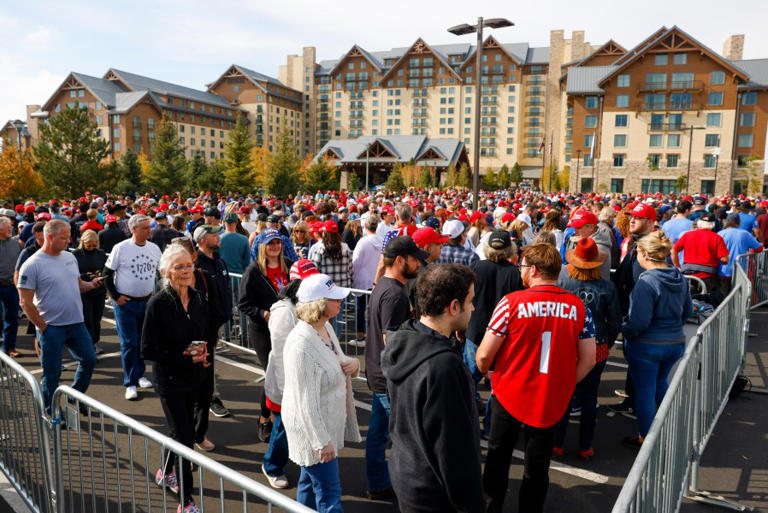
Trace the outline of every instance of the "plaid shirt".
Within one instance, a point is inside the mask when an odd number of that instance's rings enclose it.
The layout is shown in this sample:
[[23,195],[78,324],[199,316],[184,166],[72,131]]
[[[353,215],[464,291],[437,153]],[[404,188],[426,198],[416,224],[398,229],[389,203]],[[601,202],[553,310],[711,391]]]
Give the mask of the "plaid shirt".
[[351,287],[353,274],[352,252],[349,248],[346,243],[342,243],[341,256],[340,260],[334,260],[325,254],[325,248],[322,241],[318,241],[309,249],[309,259],[313,261],[317,267],[320,273],[326,274],[331,277],[336,285],[343,287]]
[[444,244],[441,250],[441,255],[437,262],[438,263],[452,263],[464,265],[468,267],[474,262],[479,260],[478,255],[473,251],[462,246],[453,246],[448,244]]
[[[299,258],[290,239],[283,235],[281,235],[284,258],[289,262],[295,263]],[[256,260],[258,253],[258,248],[261,242],[262,238],[261,234],[254,238],[253,244],[251,248],[251,259]]]

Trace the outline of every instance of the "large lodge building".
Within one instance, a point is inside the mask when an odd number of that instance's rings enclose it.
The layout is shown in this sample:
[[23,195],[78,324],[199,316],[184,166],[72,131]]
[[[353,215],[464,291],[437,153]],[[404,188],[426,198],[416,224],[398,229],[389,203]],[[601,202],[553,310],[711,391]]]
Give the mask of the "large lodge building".
[[[749,174],[763,180],[768,122],[768,59],[742,60],[744,36],[731,36],[719,54],[677,27],[663,27],[630,50],[612,40],[598,46],[586,42],[582,31],[576,31],[566,40],[562,30],[551,31],[549,47],[532,47],[526,43],[503,43],[493,35],[484,39],[482,56],[480,141],[473,141],[476,46],[466,43],[431,45],[419,38],[411,46],[373,52],[356,45],[338,59],[317,61],[315,47],[305,47],[300,55],[290,55],[279,71],[279,80],[233,64],[203,92],[110,68],[101,79],[72,72],[42,107],[29,106],[27,124],[33,146],[36,140],[38,121],[68,105],[86,105],[116,155],[130,150],[148,152],[157,121],[166,112],[177,125],[190,157],[199,152],[209,159],[221,158],[226,137],[240,111],[246,115],[255,143],[271,148],[281,128],[289,130],[301,156],[319,154],[330,142],[367,137],[415,136],[458,140],[470,156],[479,150],[481,172],[519,163],[527,180],[538,181],[544,166],[570,171],[570,190],[618,192],[673,192],[688,175],[691,192],[721,193],[742,190]],[[18,137],[11,124],[5,124],[0,137]]]

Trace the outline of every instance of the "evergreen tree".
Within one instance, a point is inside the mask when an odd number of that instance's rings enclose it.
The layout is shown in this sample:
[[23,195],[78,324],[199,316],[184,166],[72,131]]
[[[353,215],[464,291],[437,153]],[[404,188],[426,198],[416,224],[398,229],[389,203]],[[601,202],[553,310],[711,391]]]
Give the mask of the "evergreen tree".
[[517,186],[521,183],[523,178],[522,173],[522,169],[517,161],[513,166],[510,173],[510,179],[511,183],[515,183]]
[[434,179],[432,173],[432,169],[424,167],[426,168],[422,168],[421,174],[417,183],[418,187],[429,188],[434,187]]
[[117,187],[118,192],[134,195],[143,189],[142,178],[142,170],[138,155],[129,149],[119,160],[118,169],[118,173],[119,179]]
[[38,161],[36,167],[46,186],[53,195],[80,196],[85,190],[102,190],[104,181],[103,170],[98,166],[110,153],[110,144],[97,135],[97,125],[91,120],[87,110],[76,103],[73,109],[68,107],[51,117],[48,123],[40,125],[40,138],[36,153]]
[[198,165],[200,172],[197,176],[196,187],[198,190],[209,191],[225,191],[225,178],[222,169],[225,165],[220,159],[207,164],[204,159],[198,155],[196,158],[200,159],[202,166]]
[[275,151],[269,158],[268,166],[266,171],[266,175],[265,187],[269,193],[283,198],[290,194],[295,194],[300,186],[299,170],[301,162],[298,156],[298,152],[287,129],[283,129],[278,135]]
[[251,138],[243,115],[239,113],[235,126],[229,133],[224,152],[225,158],[223,162],[223,169],[225,189],[235,191],[245,195],[254,189],[254,168],[252,160],[252,151],[255,146]]
[[405,189],[405,183],[404,183],[400,167],[399,165],[395,165],[389,175],[387,180],[385,184],[386,189],[390,192],[394,192],[398,193],[404,189]]
[[458,178],[456,186],[466,188],[472,188],[472,175],[470,172],[467,162],[460,165],[458,172]]
[[510,185],[510,174],[509,169],[506,164],[503,164],[499,171],[497,178],[497,186],[502,189],[508,189]]
[[449,188],[456,187],[458,180],[458,173],[455,166],[452,162],[447,168],[444,183],[445,188]]
[[483,175],[482,180],[482,184],[484,189],[488,191],[492,191],[498,189],[498,178],[495,172],[492,168],[488,168],[485,175]]
[[186,180],[187,162],[184,154],[185,150],[182,144],[176,128],[168,116],[164,116],[155,131],[155,139],[151,152],[151,164],[144,177],[146,186],[162,194],[169,194],[184,189]]
[[304,189],[308,192],[314,194],[318,189],[323,191],[337,189],[340,183],[336,178],[336,173],[334,167],[325,160],[321,158],[309,166],[306,171],[304,177]]
[[356,172],[353,171],[349,173],[347,185],[347,190],[352,192],[359,191],[361,187],[361,183],[359,178]]

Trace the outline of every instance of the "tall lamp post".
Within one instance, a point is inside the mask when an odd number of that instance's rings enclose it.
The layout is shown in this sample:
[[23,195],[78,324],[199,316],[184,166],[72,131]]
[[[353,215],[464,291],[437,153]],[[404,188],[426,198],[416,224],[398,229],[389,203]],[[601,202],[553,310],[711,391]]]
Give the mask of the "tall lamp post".
[[16,130],[17,134],[17,139],[19,159],[21,161],[22,150],[21,145],[21,132],[24,126],[24,124],[21,120],[17,119],[18,120],[13,121],[13,125]]
[[712,154],[714,155],[715,159],[715,171],[713,189],[713,195],[715,195],[717,190],[716,188],[717,180],[718,169],[719,157],[721,151],[720,147],[718,147],[713,150]]
[[687,168],[686,189],[686,194],[690,194],[690,172],[691,168],[692,146],[692,139],[694,130],[705,130],[707,127],[696,127],[692,125],[688,127],[689,133],[689,147]]
[[576,187],[579,192],[581,192],[581,186],[579,181],[579,177],[580,163],[582,150],[581,149],[577,149],[576,151],[577,155],[577,160],[576,181]]
[[515,24],[505,18],[499,18],[483,19],[483,17],[478,17],[477,25],[462,24],[449,28],[448,31],[455,35],[463,35],[471,33],[477,33],[475,73],[475,86],[476,88],[474,122],[474,141],[473,145],[474,149],[473,162],[473,195],[472,206],[473,210],[477,210],[478,206],[479,192],[479,167],[480,145],[480,116],[482,87],[481,80],[483,34],[483,27],[496,28],[500,28],[512,26]]
[[366,147],[366,180],[365,184],[366,188],[366,194],[368,194],[369,190],[369,152],[371,144],[372,143],[368,143]]

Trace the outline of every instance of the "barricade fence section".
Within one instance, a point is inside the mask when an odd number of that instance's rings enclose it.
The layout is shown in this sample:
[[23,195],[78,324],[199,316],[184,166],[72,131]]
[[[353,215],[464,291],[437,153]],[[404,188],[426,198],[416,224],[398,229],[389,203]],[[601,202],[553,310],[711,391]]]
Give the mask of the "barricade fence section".
[[653,423],[633,465],[613,509],[613,513],[636,512],[678,512],[684,496],[696,500],[738,509],[743,507],[698,490],[699,463],[710,436],[728,400],[728,394],[744,363],[749,308],[752,286],[743,268],[737,266],[731,292],[710,317],[704,321],[690,340],[671,380],[669,388],[657,412]]
[[753,309],[768,303],[768,253],[764,251],[759,253],[749,253],[738,256],[734,265],[734,272],[733,277],[734,283],[737,278],[736,267],[740,267],[745,273],[748,280],[752,285],[752,289],[750,297],[750,307]]
[[[56,470],[56,513],[130,512],[176,511],[182,496],[191,496],[201,511],[248,511],[257,504],[268,504],[268,511],[284,511],[294,513],[305,513],[311,510],[276,491],[163,435],[143,424],[67,386],[60,386],[53,397],[54,463]],[[185,480],[181,471],[176,473],[178,493],[171,489],[169,479],[165,487],[158,484],[158,470],[169,469],[172,464],[180,469],[190,465],[192,480]]]
[[0,468],[26,505],[35,513],[52,513],[51,491],[53,487],[50,441],[50,425],[46,419],[42,396],[39,385],[32,375],[4,352],[0,352]]

